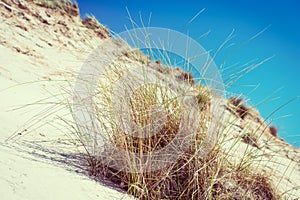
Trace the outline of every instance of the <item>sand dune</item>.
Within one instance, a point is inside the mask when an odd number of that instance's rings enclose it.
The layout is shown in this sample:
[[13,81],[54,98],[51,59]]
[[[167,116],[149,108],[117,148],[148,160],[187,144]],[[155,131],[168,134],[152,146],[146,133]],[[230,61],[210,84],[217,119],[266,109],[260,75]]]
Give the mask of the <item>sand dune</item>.
[[[104,183],[96,182],[87,176],[80,158],[80,148],[70,142],[67,129],[58,116],[64,116],[68,119],[69,110],[61,103],[71,98],[71,94],[65,91],[72,91],[73,82],[83,63],[91,51],[109,37],[107,30],[92,19],[84,20],[80,19],[78,7],[74,7],[59,9],[52,9],[40,6],[31,1],[11,0],[0,0],[0,104],[0,185],[1,199],[28,199],[32,200],[45,199],[130,199],[129,195],[123,193]],[[244,152],[256,151],[257,155],[262,155],[252,165],[273,175],[272,180],[279,192],[284,193],[284,197],[288,199],[296,199],[300,197],[300,150],[288,144],[278,137],[272,136],[268,127],[257,111],[253,109],[244,120],[239,119],[229,107],[226,112],[229,122],[227,139],[222,148],[230,154],[233,162],[243,159]],[[254,145],[249,144],[245,138],[238,141],[238,145],[233,145],[243,129],[256,130],[261,133]]]

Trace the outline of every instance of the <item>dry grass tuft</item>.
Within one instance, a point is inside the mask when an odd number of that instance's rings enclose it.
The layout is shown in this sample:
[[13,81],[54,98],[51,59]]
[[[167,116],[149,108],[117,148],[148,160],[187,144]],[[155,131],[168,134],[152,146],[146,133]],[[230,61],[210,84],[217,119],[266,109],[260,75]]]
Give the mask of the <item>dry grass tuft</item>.
[[230,167],[220,152],[216,149],[203,159],[197,156],[196,149],[191,149],[172,163],[171,165],[163,169],[152,172],[144,173],[130,173],[116,170],[104,164],[95,158],[91,159],[90,166],[90,175],[102,181],[104,177],[110,180],[125,191],[140,199],[254,199],[268,199],[273,200],[277,199],[275,192],[267,176],[246,171],[239,171],[238,169]]
[[[146,85],[133,92],[130,98],[130,117],[134,122],[142,127],[146,126],[156,120],[150,111],[151,107],[157,104],[164,105],[166,118],[166,122],[161,130],[153,136],[145,138],[141,138],[127,134],[117,126],[107,129],[110,136],[108,141],[126,153],[116,161],[113,157],[117,152],[108,148],[103,151],[101,155],[88,156],[87,161],[89,165],[89,174],[100,181],[104,179],[109,180],[118,187],[139,199],[272,199],[276,199],[275,193],[267,175],[254,173],[249,167],[242,169],[229,162],[219,146],[217,145],[209,152],[207,156],[201,157],[199,153],[203,147],[203,140],[207,131],[205,121],[209,112],[211,94],[208,89],[202,86],[198,86],[196,96],[202,114],[198,131],[186,151],[182,153],[165,167],[150,171],[119,170],[115,166],[120,165],[120,161],[126,166],[132,166],[139,161],[128,158],[130,153],[151,155],[151,152],[161,149],[170,143],[178,132],[180,122],[182,118],[182,112],[181,107],[176,98],[169,98],[167,90],[157,85]],[[243,138],[253,145],[257,145],[255,139],[248,137]],[[109,108],[111,100],[108,94],[107,99],[108,105],[103,107]],[[108,90],[103,85],[102,93]]]

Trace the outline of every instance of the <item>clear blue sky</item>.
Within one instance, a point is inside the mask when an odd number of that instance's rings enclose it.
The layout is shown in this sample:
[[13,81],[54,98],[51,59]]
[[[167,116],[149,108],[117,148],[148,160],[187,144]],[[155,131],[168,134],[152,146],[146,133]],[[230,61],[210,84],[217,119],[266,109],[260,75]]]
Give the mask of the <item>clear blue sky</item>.
[[[265,118],[281,105],[287,102],[292,98],[300,95],[300,1],[296,0],[242,0],[187,0],[183,1],[169,0],[143,0],[120,0],[111,1],[95,0],[91,1],[77,0],[81,11],[81,15],[92,14],[102,23],[107,26],[113,31],[117,33],[125,30],[124,26],[131,27],[126,8],[127,6],[134,20],[139,21],[139,11],[146,22],[150,13],[152,13],[151,26],[168,28],[189,34],[192,38],[196,39],[205,49],[215,51],[230,33],[234,28],[236,37],[231,42],[238,44],[243,42],[270,25],[270,26],[263,34],[240,48],[224,61],[226,66],[239,62],[241,64],[254,59],[262,60],[274,55],[276,56],[258,68],[248,74],[227,90],[238,94],[243,93],[249,100],[249,104],[253,105],[257,104],[277,90],[283,88],[269,99],[279,97],[279,99],[259,105],[257,108]],[[279,130],[279,135],[289,142],[300,147],[300,98],[285,107],[272,116],[272,124],[276,126]],[[215,61],[218,66],[222,65],[224,56],[230,51],[230,47],[219,54]],[[193,23],[186,27],[188,21],[199,11],[205,7],[206,11],[196,18]],[[211,32],[207,37],[199,39],[198,37],[210,30]],[[255,85],[260,85],[252,93],[248,93],[253,90]],[[292,115],[288,117],[283,117],[287,115]]]

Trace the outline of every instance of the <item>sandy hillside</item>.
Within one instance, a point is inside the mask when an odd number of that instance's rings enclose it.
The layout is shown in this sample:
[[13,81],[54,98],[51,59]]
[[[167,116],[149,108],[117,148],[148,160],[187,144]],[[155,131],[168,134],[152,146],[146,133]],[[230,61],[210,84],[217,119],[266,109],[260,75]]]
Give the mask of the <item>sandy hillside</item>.
[[[72,84],[83,63],[91,51],[109,37],[108,30],[91,18],[84,20],[80,18],[78,7],[74,4],[67,7],[54,9],[39,5],[30,0],[0,0],[0,102],[0,185],[1,199],[28,199],[32,200],[45,199],[126,199],[131,197],[103,183],[99,183],[87,177],[79,155],[74,153],[79,151],[70,140],[69,131],[59,117],[68,115],[69,111],[61,102],[65,102],[70,99],[70,95],[67,91],[72,91]],[[229,104],[225,104],[226,108],[226,133],[222,148],[234,163],[240,162],[248,152],[255,152],[255,158],[251,164],[253,168],[271,174],[272,182],[278,193],[282,194],[282,198],[291,199],[300,199],[300,150],[288,144],[273,133],[255,109],[250,109],[246,116],[241,117],[238,111]]]
[[[80,18],[76,6],[73,11],[53,10],[38,6],[29,1],[6,1],[0,0],[0,7],[0,92],[1,104],[0,112],[1,126],[0,143],[0,191],[2,200],[65,199],[127,199],[126,195],[108,187],[97,183],[81,173],[76,165],[70,165],[69,159],[64,155],[60,155],[50,151],[51,147],[58,147],[57,142],[54,143],[50,141],[59,141],[62,147],[66,138],[63,132],[49,124],[40,128],[34,128],[24,131],[24,125],[33,121],[35,115],[44,110],[45,106],[35,106],[13,111],[11,110],[22,105],[29,104],[52,96],[48,94],[59,94],[62,88],[70,87],[69,85],[58,80],[71,80],[75,77],[70,72],[79,70],[88,53],[100,43],[107,34],[104,29],[89,21],[83,22]],[[6,139],[16,131],[20,131],[19,137],[33,130],[28,137],[24,136],[22,142],[5,142]],[[53,119],[49,116],[43,123],[47,123]],[[50,101],[60,101],[54,97]],[[60,111],[60,107],[53,110]],[[40,149],[41,145],[47,149]],[[34,142],[25,142],[27,139]],[[74,150],[69,148],[69,153]]]

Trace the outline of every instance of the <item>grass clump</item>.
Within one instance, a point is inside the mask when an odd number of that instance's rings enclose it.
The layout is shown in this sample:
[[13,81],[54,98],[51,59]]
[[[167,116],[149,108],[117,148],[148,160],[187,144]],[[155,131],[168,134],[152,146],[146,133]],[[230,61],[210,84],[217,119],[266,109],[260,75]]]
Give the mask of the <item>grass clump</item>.
[[270,183],[267,175],[259,174],[245,170],[241,171],[231,166],[222,155],[218,149],[214,149],[207,157],[202,158],[197,155],[197,146],[189,151],[182,155],[167,167],[156,171],[144,173],[132,173],[116,170],[107,165],[103,165],[102,162],[93,157],[90,167],[90,175],[94,176],[101,180],[105,177],[110,180],[125,191],[140,199],[262,199],[278,199],[275,195],[275,191]]
[[[137,88],[131,87],[126,87],[126,82],[122,83],[125,87],[126,91],[117,91],[126,94],[116,102],[113,97],[116,93],[116,83],[126,75],[134,79],[136,76],[130,72],[128,65],[133,65],[130,59],[140,62],[145,59],[139,53],[132,52],[123,54],[130,60],[125,60],[124,66],[120,66],[121,62],[112,64],[112,68],[107,71],[99,85],[95,98],[97,119],[104,131],[101,136],[91,134],[88,141],[79,133],[79,139],[86,148],[89,175],[99,180],[108,179],[118,187],[139,199],[277,199],[276,193],[269,179],[267,174],[257,173],[250,167],[240,167],[231,162],[221,148],[222,144],[216,144],[203,158],[201,152],[205,145],[205,138],[208,132],[208,123],[211,117],[210,108],[210,103],[212,96],[208,88],[201,86],[196,86],[191,72],[182,72],[176,79],[182,85],[187,85],[196,91],[194,95],[200,111],[199,125],[192,138],[186,147],[186,151],[182,152],[174,159],[166,165],[160,168],[144,171],[139,168],[135,168],[136,165],[146,164],[151,166],[151,162],[155,163],[156,159],[144,160],[142,156],[137,159],[132,159],[131,154],[153,156],[153,152],[161,150],[171,143],[178,133],[181,125],[190,128],[190,122],[185,120],[183,115],[185,111],[178,97],[161,84],[146,84],[142,87]],[[243,99],[231,97],[228,101],[240,118],[244,119],[247,114],[249,108],[244,105]],[[147,66],[141,70],[146,80],[148,74],[156,74],[147,67],[156,66],[159,70],[163,67],[161,60],[151,64],[146,58]],[[257,147],[257,139],[246,134],[243,140],[247,143]],[[92,19],[82,22],[90,28],[94,27]],[[104,142],[99,152],[97,137],[101,137]],[[141,137],[141,129],[148,133],[146,138]],[[124,110],[113,107],[122,108],[128,106],[128,112],[123,115]],[[160,76],[156,76],[158,80],[165,75],[162,69]],[[125,118],[134,123],[128,123]],[[222,128],[216,131],[222,133]],[[171,151],[167,156],[172,157]],[[163,110],[157,109],[159,105]],[[246,162],[251,163],[250,158]],[[155,127],[150,125],[154,123]]]
[[[210,91],[203,86],[195,86],[195,98],[200,108],[200,116],[199,125],[185,151],[180,153],[176,158],[163,167],[145,171],[135,168],[136,164],[143,164],[146,160],[130,158],[130,154],[153,156],[152,152],[158,151],[166,147],[177,136],[182,122],[188,127],[188,121],[182,121],[184,109],[178,97],[160,84],[146,84],[138,88],[127,88],[126,97],[129,108],[128,116],[138,127],[131,127],[130,124],[116,123],[115,116],[120,114],[113,111],[113,107],[117,106],[112,96],[116,87],[112,85],[129,71],[126,67],[116,66],[107,72],[105,81],[99,83],[99,90],[97,98],[97,111],[98,119],[105,131],[104,139],[112,144],[113,148],[104,145],[103,151],[99,154],[90,154],[87,158],[89,175],[99,180],[108,179],[116,186],[139,199],[276,199],[275,193],[267,175],[255,173],[250,167],[241,169],[229,162],[219,145],[215,145],[205,157],[200,156],[208,130],[207,125],[210,113],[210,101],[212,97]],[[141,133],[137,130],[145,126],[145,131],[150,134],[156,133],[145,138],[139,137]],[[157,130],[149,125],[154,123],[161,128]],[[161,106],[165,112],[156,109],[157,105]],[[121,126],[129,126],[129,133]],[[157,161],[149,159],[147,164]],[[123,151],[122,155],[117,151]]]

